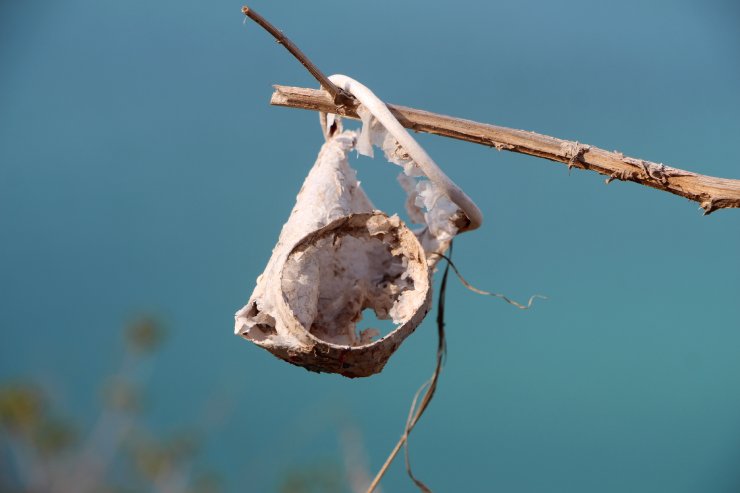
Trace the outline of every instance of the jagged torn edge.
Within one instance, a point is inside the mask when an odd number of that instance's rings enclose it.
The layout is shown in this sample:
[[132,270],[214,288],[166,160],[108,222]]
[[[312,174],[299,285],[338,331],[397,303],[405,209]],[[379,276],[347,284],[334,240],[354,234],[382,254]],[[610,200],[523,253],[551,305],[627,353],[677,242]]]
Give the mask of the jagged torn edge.
[[[299,193],[293,211],[282,229],[277,245],[246,306],[235,314],[235,332],[284,360],[313,371],[338,373],[350,377],[368,376],[381,371],[389,357],[421,322],[428,311],[431,301],[430,268],[423,248],[418,239],[397,216],[389,216],[374,209],[348,164],[348,153],[355,148],[356,132],[344,132],[330,137],[322,148]],[[371,307],[379,319],[391,319],[397,327],[388,334],[374,341],[372,331],[355,332],[363,310]]]
[[401,186],[407,194],[406,207],[409,218],[413,223],[422,225],[421,229],[414,231],[426,252],[431,267],[439,258],[437,254],[443,254],[449,247],[450,242],[459,231],[456,224],[465,215],[460,209],[447,195],[440,186],[428,179],[410,156],[364,105],[359,105],[357,112],[362,121],[362,128],[355,147],[358,153],[370,157],[374,157],[373,145],[380,148],[388,161],[401,167],[404,171],[396,177]]

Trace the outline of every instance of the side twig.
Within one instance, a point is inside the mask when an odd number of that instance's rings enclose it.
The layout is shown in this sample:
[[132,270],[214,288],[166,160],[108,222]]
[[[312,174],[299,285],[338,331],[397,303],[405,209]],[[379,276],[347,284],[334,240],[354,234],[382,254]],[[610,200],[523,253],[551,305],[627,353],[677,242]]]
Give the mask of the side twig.
[[282,32],[254,10],[245,5],[242,9],[242,13],[251,19],[274,37],[278,43],[285,47],[311,74],[332,97],[332,102],[339,106],[350,104],[353,98],[347,94],[328,79],[326,75],[286,36]]
[[[618,151],[611,152],[592,146],[535,133],[458,118],[407,107],[389,104],[388,107],[403,126],[418,132],[425,132],[514,152],[526,154],[566,164],[570,168],[576,168],[594,171],[607,177],[606,183],[616,180],[633,182],[684,197],[700,204],[706,214],[725,208],[740,208],[740,180],[711,177],[636,158],[627,157]],[[272,105],[312,110],[336,114],[359,120],[356,104],[337,105],[325,91],[276,85],[271,100]]]

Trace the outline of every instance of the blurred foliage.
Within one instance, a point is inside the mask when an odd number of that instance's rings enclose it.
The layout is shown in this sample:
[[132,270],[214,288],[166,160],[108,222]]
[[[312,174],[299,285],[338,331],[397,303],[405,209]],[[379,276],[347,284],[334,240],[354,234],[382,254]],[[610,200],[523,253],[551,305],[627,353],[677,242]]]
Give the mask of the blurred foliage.
[[[46,392],[33,382],[17,382],[0,386],[0,493],[131,493],[145,491],[176,493],[219,493],[221,484],[215,474],[196,471],[195,462],[201,443],[194,432],[175,432],[171,436],[161,437],[149,433],[143,425],[142,406],[143,382],[136,378],[136,370],[143,357],[153,355],[165,342],[165,331],[154,317],[141,317],[125,329],[126,350],[121,366],[111,377],[103,378],[100,414],[96,426],[104,425],[102,429],[93,428],[82,435],[73,421],[59,418]],[[125,478],[124,485],[117,484],[120,478]],[[105,459],[112,449],[112,459]]]
[[213,474],[206,473],[196,477],[188,493],[217,493],[221,491],[221,482],[219,477]]
[[53,418],[49,418],[40,423],[34,436],[34,440],[33,445],[41,456],[45,458],[53,458],[55,455],[60,454],[69,449],[78,442],[78,434],[75,428],[68,422]]
[[41,391],[32,384],[14,384],[0,389],[0,425],[7,431],[13,433],[28,433],[33,430],[40,419],[43,407],[43,396]]
[[[0,493],[140,493],[147,490],[156,493],[219,493],[222,489],[221,480],[216,474],[202,470],[197,461],[202,442],[201,434],[197,428],[176,431],[166,436],[153,433],[143,424],[145,382],[141,378],[140,366],[146,357],[152,357],[165,341],[165,331],[155,317],[140,317],[124,330],[125,348],[120,368],[111,375],[101,378],[101,402],[98,419],[86,429],[70,419],[61,418],[47,392],[34,382],[19,382],[0,385]],[[283,474],[278,485],[279,493],[342,493],[343,471],[338,465],[327,462],[292,469]]]
[[62,452],[75,443],[77,435],[72,425],[54,416],[51,412],[42,391],[33,384],[23,384],[17,383],[6,387],[0,387],[0,430],[16,440],[23,440],[33,447],[41,457],[49,457]]
[[137,471],[144,477],[153,481],[172,473],[180,466],[193,458],[199,447],[198,441],[192,433],[182,432],[164,439],[159,439],[152,437],[140,437],[134,438],[129,448]]
[[104,403],[111,408],[124,412],[134,413],[141,410],[141,399],[138,389],[132,383],[120,378],[112,378],[109,382],[103,389]]
[[320,463],[293,469],[286,472],[279,487],[280,493],[342,493],[344,490],[342,481],[343,473],[340,467],[332,463]]
[[127,342],[132,351],[136,353],[149,353],[159,349],[165,339],[165,331],[159,322],[153,317],[148,316],[139,318],[128,327],[125,333]]

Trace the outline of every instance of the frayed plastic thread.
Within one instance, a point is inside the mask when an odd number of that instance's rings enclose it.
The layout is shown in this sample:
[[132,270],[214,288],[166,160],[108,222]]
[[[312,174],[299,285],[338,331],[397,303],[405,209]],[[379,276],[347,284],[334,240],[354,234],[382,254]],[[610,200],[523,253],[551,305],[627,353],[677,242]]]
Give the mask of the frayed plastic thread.
[[[435,369],[432,377],[421,386],[414,395],[403,434],[393,449],[368,489],[366,493],[372,493],[375,489],[402,447],[404,448],[405,463],[407,473],[418,488],[425,493],[432,493],[430,488],[413,474],[410,462],[409,451],[409,435],[429,405],[435,394],[440,376],[446,359],[447,352],[444,317],[447,283],[449,271],[451,267],[464,287],[478,294],[500,298],[509,304],[523,310],[530,309],[535,299],[548,299],[541,295],[532,295],[526,305],[517,302],[504,295],[481,290],[471,285],[461,274],[451,259],[452,251],[452,243],[450,243],[449,255],[438,254],[447,262],[441,279],[437,313],[438,340]],[[417,406],[421,396],[421,403]]]
[[504,300],[507,303],[520,309],[525,310],[531,308],[535,299],[541,299],[545,300],[549,299],[545,296],[537,294],[531,296],[526,305],[520,303],[502,294],[485,291],[475,287],[466,280],[461,274],[455,265],[449,257],[443,254],[438,254],[441,258],[445,259],[448,265],[451,266],[456,275],[465,288],[477,294],[494,297]]
[[[419,489],[425,493],[431,493],[430,489],[414,475],[411,468],[408,447],[408,441],[410,433],[416,425],[434,397],[446,357],[447,350],[444,319],[446,290],[450,264],[448,263],[444,270],[440,286],[440,292],[438,300],[437,318],[438,340],[435,369],[430,379],[423,384],[414,395],[403,434],[389,455],[385,462],[369,487],[366,493],[372,493],[376,488],[403,445],[404,448],[406,472]],[[417,409],[417,403],[422,392],[424,392],[421,402]],[[450,254],[452,249],[450,244]]]

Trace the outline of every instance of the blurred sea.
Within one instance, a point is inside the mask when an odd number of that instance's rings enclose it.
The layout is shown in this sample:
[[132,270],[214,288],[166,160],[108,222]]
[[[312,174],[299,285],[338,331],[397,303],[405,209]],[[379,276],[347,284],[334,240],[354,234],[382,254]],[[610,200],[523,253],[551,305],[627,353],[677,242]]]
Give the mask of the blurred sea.
[[[98,419],[101,386],[124,357],[123,329],[142,315],[153,315],[165,327],[169,339],[149,364],[143,405],[147,427],[158,434],[196,425],[203,445],[198,460],[220,477],[224,491],[290,491],[290,474],[325,470],[348,491],[343,473],[348,435],[374,475],[402,431],[413,392],[432,373],[436,340],[433,313],[395,355],[381,375],[361,380],[307,373],[232,335],[234,312],[246,302],[323,140],[315,113],[269,107],[270,84],[317,86],[305,70],[256,25],[243,23],[239,2],[70,0],[55,2],[5,0],[0,5],[0,383],[35,382],[85,433]],[[472,284],[523,300],[537,292],[550,298],[526,312],[469,292],[452,279],[447,296],[448,360],[435,400],[411,437],[414,470],[434,491],[589,492],[733,492],[740,488],[740,210],[725,210],[704,218],[694,202],[629,183],[603,184],[603,177],[537,159],[426,135],[417,136],[426,149],[487,215],[483,229],[460,237],[454,249],[458,266]],[[730,0],[585,1],[344,2],[320,0],[312,2],[257,2],[251,5],[281,28],[327,73],[344,73],[363,82],[389,102],[557,136],[713,176],[740,178],[740,7]],[[397,169],[378,158],[351,161],[374,203],[386,213],[401,210],[404,198],[394,179]],[[383,482],[385,492],[413,490],[400,459]]]

